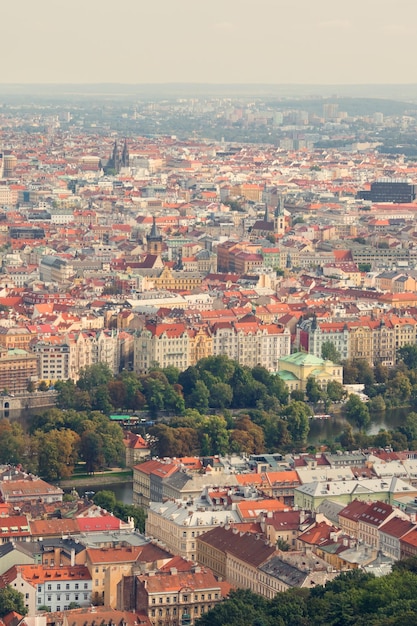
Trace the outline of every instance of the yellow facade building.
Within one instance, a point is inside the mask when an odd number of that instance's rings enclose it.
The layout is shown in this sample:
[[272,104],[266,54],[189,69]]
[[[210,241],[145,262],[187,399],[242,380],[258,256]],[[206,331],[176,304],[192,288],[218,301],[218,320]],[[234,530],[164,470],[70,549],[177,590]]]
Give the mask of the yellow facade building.
[[286,383],[290,391],[297,390],[305,391],[308,378],[314,378],[320,387],[325,388],[329,381],[343,382],[343,367],[332,362],[306,353],[298,352],[291,355],[280,358],[278,362],[278,374],[282,380]]

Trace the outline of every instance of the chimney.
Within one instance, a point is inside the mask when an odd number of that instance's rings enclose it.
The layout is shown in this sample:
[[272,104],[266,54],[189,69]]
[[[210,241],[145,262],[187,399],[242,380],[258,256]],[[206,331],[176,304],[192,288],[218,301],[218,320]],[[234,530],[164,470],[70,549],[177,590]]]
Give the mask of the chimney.
[[71,550],[70,563],[72,567],[75,565],[75,550],[73,547]]
[[177,575],[178,571],[177,573],[177,568],[173,567],[171,567],[170,570],[170,574],[173,575]]

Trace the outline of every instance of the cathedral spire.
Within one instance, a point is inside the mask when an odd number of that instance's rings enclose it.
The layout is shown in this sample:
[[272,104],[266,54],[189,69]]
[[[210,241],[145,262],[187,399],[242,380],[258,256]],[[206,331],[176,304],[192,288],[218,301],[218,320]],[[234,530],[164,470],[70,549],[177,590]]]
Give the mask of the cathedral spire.
[[121,162],[122,167],[129,167],[129,151],[128,149],[127,138],[125,138],[123,149],[122,151]]

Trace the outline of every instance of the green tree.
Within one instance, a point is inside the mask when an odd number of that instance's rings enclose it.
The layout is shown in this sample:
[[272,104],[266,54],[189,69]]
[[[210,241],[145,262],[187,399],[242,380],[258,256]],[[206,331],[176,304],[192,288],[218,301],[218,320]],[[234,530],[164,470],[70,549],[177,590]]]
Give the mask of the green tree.
[[14,611],[23,616],[27,614],[27,610],[25,606],[24,598],[23,594],[15,589],[8,585],[0,589],[0,618],[2,618],[10,613]]
[[389,372],[388,368],[380,363],[377,363],[374,368],[374,374],[376,383],[380,384],[382,383],[386,383],[388,379],[389,373]]
[[384,400],[382,396],[378,395],[373,398],[370,399],[368,403],[368,408],[371,413],[378,413],[382,412],[386,409],[386,405]]
[[306,394],[309,401],[313,403],[317,403],[320,399],[322,394],[321,390],[315,378],[311,376],[307,379],[306,384]]
[[358,372],[358,382],[363,384],[368,387],[374,384],[375,380],[373,368],[370,365],[366,359],[358,359],[354,361]]
[[124,504],[116,499],[114,492],[107,490],[101,490],[94,495],[93,500],[97,505],[107,510],[126,522],[133,518],[135,528],[139,529],[141,533],[144,532],[146,516],[145,511],[140,507]]
[[331,341],[325,341],[322,345],[321,355],[323,359],[332,361],[334,363],[340,363],[341,356],[339,351],[336,348],[335,344]]
[[340,402],[344,398],[346,394],[345,390],[343,386],[339,381],[335,381],[331,380],[332,381],[328,381],[326,389],[329,398],[331,402]]
[[192,393],[199,378],[199,372],[195,366],[191,366],[182,372],[181,372],[178,378],[178,383],[182,386],[184,394],[186,397]]
[[125,522],[129,522],[129,518],[133,519],[134,524],[134,528],[139,530],[143,534],[145,531],[146,513],[144,509],[140,507],[133,505],[124,504],[118,501],[114,510],[114,514]]
[[51,430],[47,432],[37,431],[34,436],[38,459],[38,471],[41,476],[49,481],[56,481],[70,476],[73,472],[75,463],[78,457],[78,448],[80,440],[79,436],[73,431],[66,428],[61,430]]
[[86,390],[82,390],[77,387],[72,380],[66,381],[57,381],[54,388],[58,391],[57,402],[58,407],[65,409],[70,409],[72,408],[81,411],[91,409],[91,401],[90,392]]
[[347,424],[344,429],[339,438],[341,446],[346,450],[352,450],[355,448],[356,444],[355,436],[351,425]]
[[229,596],[228,600],[217,605],[215,609],[210,611],[201,617],[196,623],[199,626],[253,626],[254,622],[266,613],[267,601],[259,595],[255,594],[248,590],[239,589],[236,591],[232,591]]
[[163,457],[170,457],[177,456],[178,448],[178,440],[176,436],[176,429],[164,423],[160,423],[150,428],[149,432],[154,440],[153,448],[158,456]]
[[269,394],[277,398],[281,405],[287,404],[289,395],[288,388],[284,381],[277,375],[271,374],[269,377],[269,382],[267,386],[268,395]]
[[92,391],[102,386],[106,386],[113,379],[113,375],[109,367],[106,363],[100,362],[81,369],[79,373],[79,378],[77,382],[78,388],[83,390]]
[[0,418],[0,439],[1,443],[0,448],[0,463],[5,464],[14,464],[23,463],[25,454],[27,447],[27,438],[24,433],[22,427],[16,422],[11,422],[5,418]]
[[397,355],[399,359],[403,361],[407,368],[412,369],[417,369],[417,345],[411,344],[407,344],[398,349]]
[[399,451],[406,450],[408,446],[408,444],[407,437],[402,433],[398,431],[393,431],[391,434],[391,445],[394,451]]
[[283,411],[283,416],[287,420],[288,430],[294,443],[297,444],[302,445],[306,443],[310,427],[309,422],[309,418],[310,412],[308,407],[305,403],[297,401],[291,401]]
[[417,440],[417,413],[411,411],[406,417],[402,425],[397,429],[408,438],[406,440],[410,443]]
[[362,402],[358,396],[354,394],[351,394],[344,407],[345,412],[348,419],[354,422],[359,429],[365,430],[370,422],[370,416],[368,408],[366,403]]
[[397,371],[393,377],[388,380],[386,387],[386,396],[390,398],[393,404],[404,404],[410,399],[412,391],[412,386],[408,377],[403,372]]
[[178,415],[182,415],[185,410],[185,403],[183,395],[180,392],[181,387],[178,385],[171,386],[167,385],[164,392],[164,404],[166,409],[173,412]]
[[152,417],[157,417],[159,411],[163,410],[165,407],[165,385],[163,381],[159,379],[155,378],[148,378],[144,386],[145,395],[148,408]]
[[108,386],[105,383],[93,389],[90,393],[91,403],[91,407],[93,410],[100,411],[109,416],[113,409],[111,402]]
[[294,389],[293,391],[292,389],[290,396],[292,401],[293,400],[299,401],[303,402],[305,398],[305,394],[303,390],[299,389]]
[[223,416],[215,415],[207,416],[203,429],[203,433],[208,436],[210,450],[210,454],[219,455],[225,454],[228,450],[229,446],[229,434],[227,430],[227,424],[225,419]]
[[93,430],[87,430],[82,433],[80,444],[80,456],[85,461],[86,467],[86,472],[91,473],[100,470],[105,466],[105,461],[102,442],[102,439],[98,433]]
[[355,384],[359,382],[358,379],[359,374],[357,366],[355,361],[351,360],[343,361],[343,384]]
[[100,490],[93,496],[93,500],[96,505],[110,512],[113,512],[117,502],[116,497],[114,492],[109,490]]
[[123,384],[125,391],[125,404],[126,409],[136,410],[141,409],[145,406],[146,400],[143,391],[143,386],[137,375],[133,372],[123,371],[118,378]]
[[201,413],[207,412],[209,405],[210,392],[205,384],[202,380],[197,380],[193,390],[188,397],[187,404],[190,408],[193,408],[197,410]]
[[373,445],[379,447],[385,448],[386,447],[390,447],[392,444],[392,435],[389,431],[383,430],[381,430],[374,436],[373,441]]
[[180,370],[177,368],[173,366],[169,366],[167,367],[162,369],[162,372],[166,377],[170,385],[173,385],[178,383],[179,382]]
[[210,393],[210,398],[209,403],[211,407],[223,409],[228,407],[231,405],[233,398],[233,392],[232,388],[228,383],[219,382],[214,384],[211,388]]
[[225,355],[219,355],[215,356],[211,356],[198,361],[197,368],[200,372],[204,370],[209,372],[216,378],[225,383],[229,382],[235,372],[236,363],[227,356]]

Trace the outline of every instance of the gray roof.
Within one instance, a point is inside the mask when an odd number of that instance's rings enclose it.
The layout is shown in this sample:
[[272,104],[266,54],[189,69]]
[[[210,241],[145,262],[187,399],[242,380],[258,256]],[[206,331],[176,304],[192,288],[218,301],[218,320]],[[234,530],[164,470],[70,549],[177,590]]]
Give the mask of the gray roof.
[[173,474],[164,480],[165,484],[173,487],[180,490],[191,480],[192,480],[191,476],[187,475],[184,471],[178,471]]
[[83,551],[86,547],[81,543],[71,538],[64,539],[60,538],[48,538],[41,541],[37,541],[35,547],[35,551],[39,553],[52,548],[58,547],[67,553],[71,553],[72,550],[74,550],[76,554]]
[[8,554],[14,550],[25,553],[31,558],[36,552],[36,543],[34,542],[19,541],[15,542],[9,541],[4,544],[0,544],[0,559]]
[[0,559],[5,556],[9,553],[13,551],[14,548],[15,550],[15,545],[11,542],[10,541],[6,543],[1,545],[0,546]]
[[142,535],[136,532],[120,531],[116,531],[114,532],[102,532],[74,535],[74,540],[78,541],[86,547],[98,547],[112,543],[113,543],[113,547],[122,542],[132,546],[141,546],[150,542]]
[[61,258],[50,255],[46,255],[41,258],[41,264],[53,267],[61,267],[68,264],[66,260]]
[[339,512],[345,508],[345,504],[340,503],[332,500],[323,500],[317,508],[317,512],[322,514],[331,522],[337,524],[339,523],[338,516]]
[[285,584],[291,587],[301,587],[305,581],[309,573],[304,572],[286,562],[282,561],[280,557],[274,556],[259,568],[263,572],[276,578]]

